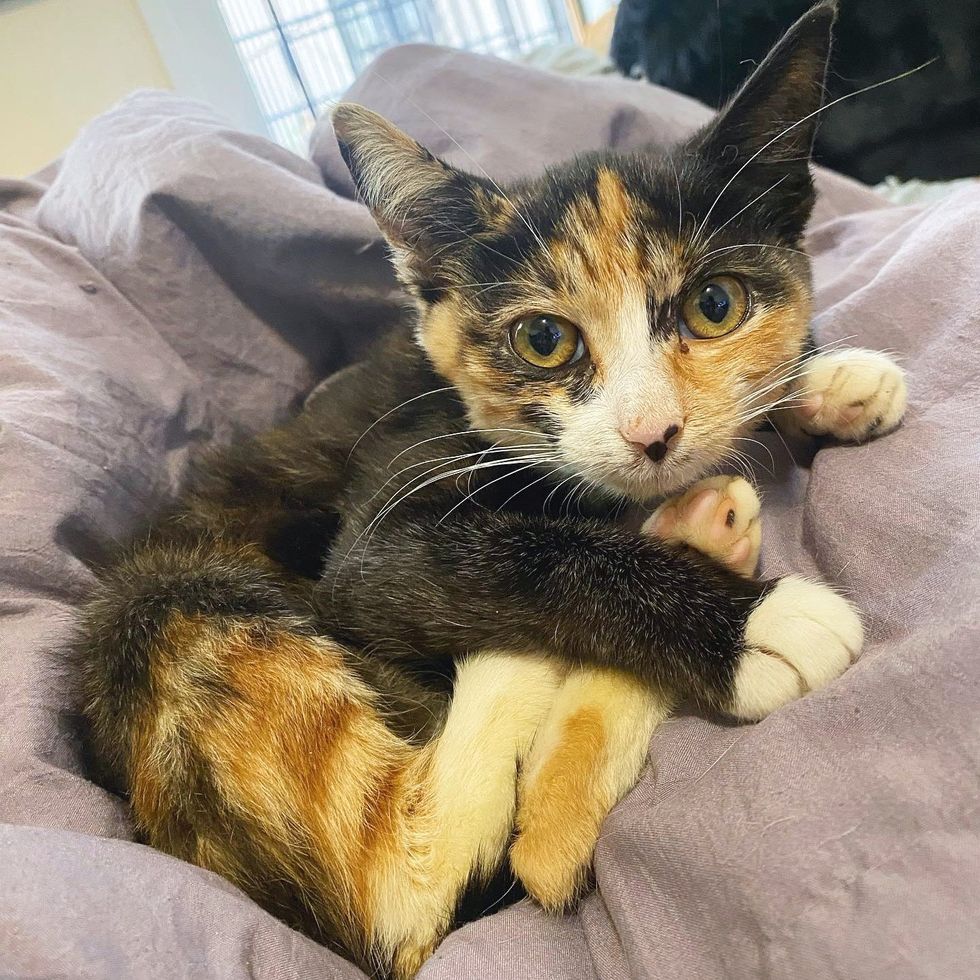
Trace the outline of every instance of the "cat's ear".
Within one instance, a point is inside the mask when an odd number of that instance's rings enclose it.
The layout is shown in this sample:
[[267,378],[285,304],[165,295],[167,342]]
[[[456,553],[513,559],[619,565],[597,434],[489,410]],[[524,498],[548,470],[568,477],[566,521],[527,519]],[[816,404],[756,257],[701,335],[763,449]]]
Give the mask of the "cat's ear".
[[353,103],[341,103],[333,111],[332,118],[341,153],[350,171],[356,187],[392,248],[397,270],[408,286],[419,289],[438,288],[441,269],[445,270],[445,257],[455,243],[464,241],[479,229],[488,194],[478,179],[454,168],[438,158],[379,114]]
[[835,0],[825,0],[810,8],[784,35],[710,125],[695,136],[690,146],[713,168],[732,180],[732,198],[748,198],[779,181],[775,197],[788,207],[785,232],[791,237],[801,234],[813,202],[809,162],[825,90],[824,86],[837,8]]

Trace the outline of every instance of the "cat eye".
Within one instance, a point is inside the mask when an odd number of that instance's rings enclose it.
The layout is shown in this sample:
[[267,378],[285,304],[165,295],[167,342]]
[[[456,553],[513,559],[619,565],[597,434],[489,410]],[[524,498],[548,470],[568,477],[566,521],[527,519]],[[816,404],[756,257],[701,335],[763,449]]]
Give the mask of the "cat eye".
[[536,314],[517,321],[511,328],[510,336],[512,348],[524,361],[541,368],[556,368],[578,361],[585,352],[584,342],[577,327],[565,318],[544,314]]
[[681,309],[681,325],[696,339],[714,339],[734,331],[744,320],[749,310],[749,295],[744,285],[737,279],[731,276],[720,275],[700,283],[686,296]]

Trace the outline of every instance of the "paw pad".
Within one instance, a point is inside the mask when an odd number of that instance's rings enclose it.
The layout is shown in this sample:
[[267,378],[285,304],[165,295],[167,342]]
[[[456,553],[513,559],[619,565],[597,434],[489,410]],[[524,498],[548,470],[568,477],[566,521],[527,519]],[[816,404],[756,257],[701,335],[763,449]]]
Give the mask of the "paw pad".
[[643,531],[674,543],[685,544],[719,561],[743,575],[751,575],[757,565],[761,544],[760,503],[754,488],[742,477],[722,476],[700,481],[683,494],[666,500],[644,524]]

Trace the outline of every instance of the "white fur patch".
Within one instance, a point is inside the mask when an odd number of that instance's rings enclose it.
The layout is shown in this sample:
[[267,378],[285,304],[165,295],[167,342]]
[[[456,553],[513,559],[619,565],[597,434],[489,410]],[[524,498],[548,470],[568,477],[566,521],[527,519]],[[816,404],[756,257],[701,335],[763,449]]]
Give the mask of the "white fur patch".
[[454,874],[464,880],[470,868],[485,874],[495,869],[511,832],[515,810],[518,760],[526,753],[557,692],[563,672],[551,659],[518,654],[480,653],[458,663],[451,710],[433,753],[433,797],[444,838],[435,850],[440,864],[454,864]]
[[746,648],[736,673],[731,714],[745,720],[758,720],[790,701],[823,687],[843,673],[863,646],[863,629],[857,613],[851,604],[828,587],[793,575],[782,579],[750,615],[745,632]]
[[846,441],[863,441],[875,435],[888,433],[901,422],[907,408],[907,387],[903,370],[886,354],[859,348],[852,348],[817,355],[810,360],[800,384],[801,404],[789,411],[792,424],[810,434],[827,435]]

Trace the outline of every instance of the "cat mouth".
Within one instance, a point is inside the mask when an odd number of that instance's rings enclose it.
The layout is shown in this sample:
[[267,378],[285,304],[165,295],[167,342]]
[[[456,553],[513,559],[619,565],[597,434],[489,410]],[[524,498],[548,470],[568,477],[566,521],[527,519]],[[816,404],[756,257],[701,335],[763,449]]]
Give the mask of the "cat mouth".
[[640,504],[677,493],[698,480],[711,468],[712,463],[689,451],[681,448],[659,462],[639,453],[633,453],[630,458],[606,465],[600,460],[577,461],[571,464],[580,474],[594,486],[609,494]]
[[629,496],[638,502],[643,502],[655,498],[668,496],[680,491],[701,477],[706,467],[698,464],[688,455],[678,453],[668,466],[660,463],[643,460],[639,461],[638,473],[629,472],[626,484],[626,489]]

